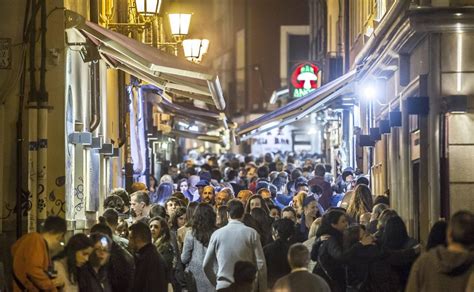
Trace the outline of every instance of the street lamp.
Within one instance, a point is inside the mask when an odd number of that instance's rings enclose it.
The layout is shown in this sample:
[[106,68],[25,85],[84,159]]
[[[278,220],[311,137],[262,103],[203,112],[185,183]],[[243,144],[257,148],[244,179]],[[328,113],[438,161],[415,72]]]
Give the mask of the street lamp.
[[137,11],[138,14],[146,16],[152,16],[156,15],[160,13],[161,6],[162,4],[162,0],[135,0],[135,4]]
[[172,14],[169,14],[169,18],[171,30],[171,34],[176,38],[178,39],[182,38],[186,35],[188,34],[191,18],[192,14],[176,13]]
[[209,46],[209,40],[205,39],[187,39],[183,41],[184,56],[189,60],[198,63],[202,60],[203,55],[206,54]]

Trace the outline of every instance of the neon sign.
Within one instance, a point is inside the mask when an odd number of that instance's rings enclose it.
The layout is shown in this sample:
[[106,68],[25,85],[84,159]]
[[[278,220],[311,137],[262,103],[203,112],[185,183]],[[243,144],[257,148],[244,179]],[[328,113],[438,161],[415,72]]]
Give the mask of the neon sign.
[[295,98],[301,97],[316,89],[320,86],[320,70],[318,66],[311,63],[307,62],[305,63],[301,63],[295,66],[294,70],[292,71],[290,83],[290,95]]

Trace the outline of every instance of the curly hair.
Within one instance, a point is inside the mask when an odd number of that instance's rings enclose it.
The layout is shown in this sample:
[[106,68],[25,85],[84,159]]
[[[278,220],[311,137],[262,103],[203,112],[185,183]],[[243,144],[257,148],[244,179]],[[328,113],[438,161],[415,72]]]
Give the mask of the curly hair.
[[192,232],[194,236],[203,246],[207,247],[209,243],[212,234],[216,229],[216,215],[213,208],[209,204],[205,203],[200,203],[197,207],[194,213],[192,225]]

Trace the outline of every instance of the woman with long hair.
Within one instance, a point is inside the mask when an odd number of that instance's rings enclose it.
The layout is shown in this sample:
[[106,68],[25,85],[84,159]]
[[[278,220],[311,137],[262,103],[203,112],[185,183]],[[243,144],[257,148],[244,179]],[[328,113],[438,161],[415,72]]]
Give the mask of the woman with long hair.
[[[389,218],[386,224],[384,230],[381,240],[381,245],[383,249],[390,253],[413,249],[419,243],[414,239],[409,236],[405,224],[400,216],[396,216]],[[397,264],[391,263],[391,270],[399,281],[398,282],[398,289],[404,290],[407,283],[411,267],[413,263],[416,259],[417,255],[414,255],[403,263]]]
[[[216,229],[216,215],[212,206],[205,203],[199,203],[194,213],[191,230],[186,233],[181,260],[186,267],[187,279],[188,290],[192,291],[193,288],[199,291],[215,291],[215,287],[210,283],[203,271],[203,262],[211,236]],[[188,287],[194,284],[195,283],[196,287]]]
[[164,218],[160,217],[154,217],[149,220],[149,226],[151,231],[152,237],[152,241],[155,246],[165,261],[168,270],[171,274],[172,268],[173,270],[174,251],[171,240],[171,236],[169,228],[167,222]]
[[245,213],[246,213],[250,214],[251,210],[255,208],[260,208],[264,210],[266,214],[269,214],[269,210],[267,205],[264,199],[260,195],[256,194],[257,195],[252,195],[248,200],[245,209]]
[[58,273],[58,277],[63,279],[65,286],[63,287],[63,291],[70,291],[72,292],[79,291],[78,278],[78,269],[88,262],[89,257],[94,250],[94,246],[92,240],[84,234],[80,233],[75,235],[70,238],[67,244],[62,252],[53,258],[55,268]]
[[257,230],[260,236],[260,239],[262,247],[266,245],[271,242],[272,242],[272,232],[271,227],[272,221],[268,214],[260,208],[255,208],[251,210],[250,214],[255,220],[257,222],[258,230]]
[[185,236],[188,230],[191,230],[192,223],[195,210],[197,207],[199,203],[197,202],[189,202],[186,211],[186,224],[178,229],[177,234],[177,240],[178,246],[180,253],[181,254],[184,242]]
[[291,242],[290,238],[292,237],[295,231],[294,224],[292,220],[284,218],[275,221],[272,225],[272,234],[274,241],[264,246],[263,249],[267,266],[267,287],[269,288],[273,287],[274,283],[280,278],[291,272],[291,269],[288,263],[287,255]]
[[[313,272],[324,278],[333,291],[337,292],[346,290],[345,284],[346,280],[344,266],[345,262],[349,259],[354,248],[347,250],[343,250],[343,233],[348,225],[347,215],[343,212],[339,210],[329,210],[322,218],[321,225],[316,233],[318,238],[313,247],[311,253],[311,260],[318,262]],[[368,245],[373,243],[372,237],[366,236],[359,243],[363,245]]]
[[355,189],[347,210],[347,213],[353,223],[354,222],[359,223],[360,217],[363,213],[372,212],[373,204],[372,193],[368,186],[363,184],[359,184]]

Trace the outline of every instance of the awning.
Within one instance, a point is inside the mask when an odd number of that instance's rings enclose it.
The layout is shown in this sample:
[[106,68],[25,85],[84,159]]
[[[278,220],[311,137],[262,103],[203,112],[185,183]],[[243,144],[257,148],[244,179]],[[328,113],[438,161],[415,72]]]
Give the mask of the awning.
[[81,15],[66,9],[66,30],[73,30],[81,34],[95,46],[103,60],[113,67],[124,71],[157,86],[166,92],[190,98],[194,98],[215,106],[217,110],[222,111],[225,109],[225,102],[223,96],[222,89],[218,77],[213,71],[203,66],[188,61],[137,41],[119,33],[104,28],[94,23],[87,21]]
[[291,102],[276,110],[268,113],[252,121],[237,128],[236,131],[241,140],[246,140],[256,135],[270,130],[277,127],[281,127],[296,121],[307,116],[308,114],[322,109],[327,106],[339,96],[351,90],[351,82],[355,79],[357,71],[353,70],[338,78],[311,92],[307,95]]

